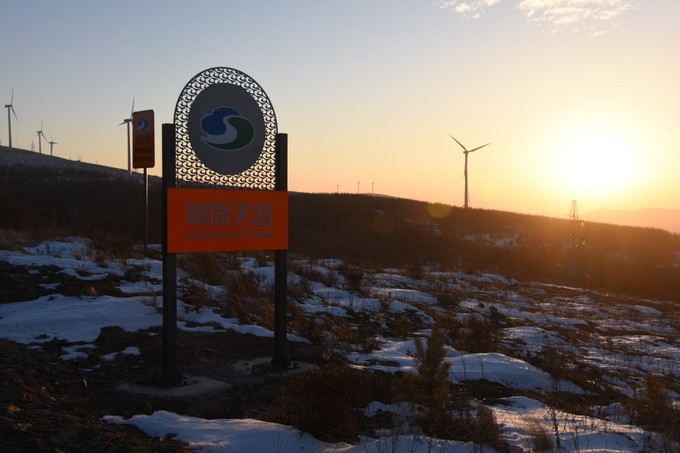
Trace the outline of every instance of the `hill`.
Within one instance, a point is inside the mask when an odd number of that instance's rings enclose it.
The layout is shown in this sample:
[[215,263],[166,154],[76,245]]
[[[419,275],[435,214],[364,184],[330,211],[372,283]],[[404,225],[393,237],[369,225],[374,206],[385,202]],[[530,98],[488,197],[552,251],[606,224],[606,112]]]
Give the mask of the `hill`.
[[[576,228],[569,220],[478,209],[466,209],[411,200],[363,195],[291,193],[290,202],[290,252],[314,258],[338,258],[369,266],[406,267],[416,275],[426,267],[479,273],[492,272],[527,281],[537,281],[654,298],[680,300],[680,237],[663,230],[587,222]],[[0,228],[20,231],[37,239],[74,235],[88,236],[102,246],[141,243],[143,233],[143,200],[142,177],[119,170],[5,149],[0,151],[0,207],[3,213]],[[153,177],[150,189],[150,242],[160,241],[160,180]]]
[[395,451],[420,452],[583,452],[678,451],[680,441],[678,311],[674,303],[609,295],[577,288],[524,282],[498,275],[428,270],[415,277],[402,269],[369,269],[336,259],[290,258],[288,327],[291,367],[281,371],[270,364],[273,341],[273,263],[266,255],[192,254],[180,259],[178,315],[178,371],[185,385],[163,389],[152,384],[161,366],[161,262],[153,248],[142,254],[140,247],[117,259],[84,238],[69,238],[11,251],[0,248],[0,434],[5,451],[184,451],[208,449],[215,452],[252,451],[354,453]]
[[[141,178],[94,168],[53,168],[48,159],[31,158],[32,166],[17,160],[0,167],[0,207],[5,214],[0,232],[0,436],[7,451],[233,451],[408,452],[679,451],[679,315],[676,302],[621,295],[625,292],[675,292],[678,249],[677,236],[658,230],[586,223],[583,228],[564,220],[493,211],[465,210],[408,200],[352,195],[291,194],[291,242],[288,273],[287,322],[291,368],[279,369],[270,364],[273,347],[273,261],[269,252],[188,254],[178,256],[178,370],[184,385],[168,389],[155,386],[162,361],[162,265],[157,247],[140,248]],[[158,180],[154,181],[152,237],[158,237]],[[606,292],[551,283],[562,281],[616,288]]]
[[660,228],[675,233],[680,233],[680,211],[668,209],[654,209],[650,208],[630,211],[605,209],[594,211],[585,215],[584,219],[590,221],[620,225],[637,226],[651,228]]

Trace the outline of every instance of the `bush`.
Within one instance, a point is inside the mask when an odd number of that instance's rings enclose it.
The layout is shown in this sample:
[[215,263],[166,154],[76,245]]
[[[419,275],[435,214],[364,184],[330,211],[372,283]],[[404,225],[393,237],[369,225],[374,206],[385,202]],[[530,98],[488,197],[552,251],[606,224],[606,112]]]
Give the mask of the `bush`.
[[431,334],[427,337],[425,346],[420,338],[415,339],[415,349],[414,358],[417,364],[418,376],[417,382],[424,395],[424,403],[431,405],[439,405],[448,403],[451,391],[450,376],[451,364],[445,360],[446,355],[445,346],[445,337],[441,332],[439,326],[435,324],[432,329]]
[[364,272],[362,269],[343,265],[338,269],[341,274],[345,277],[346,283],[346,289],[354,292],[358,294],[365,294],[364,279]]
[[472,353],[491,352],[495,351],[498,345],[498,325],[484,319],[480,319],[472,315],[464,324],[464,328],[459,331],[460,337],[458,340],[462,348],[467,351]]
[[675,407],[667,389],[664,386],[664,380],[658,377],[649,375],[645,377],[645,386],[641,393],[640,399],[637,404],[637,414],[636,421],[641,425],[646,427],[652,431],[658,432],[672,442],[680,442],[680,410]]
[[477,444],[486,444],[490,445],[498,452],[502,452],[507,451],[507,445],[501,438],[500,430],[497,423],[495,416],[492,410],[485,406],[480,406],[477,410],[477,416],[474,422],[473,431],[473,441]]
[[217,253],[192,253],[178,256],[178,266],[183,269],[196,279],[210,285],[219,285],[224,283],[225,275],[225,271]]
[[555,447],[552,438],[540,421],[530,418],[525,425],[524,428],[528,435],[527,441],[531,450],[535,452],[553,451]]
[[328,442],[355,441],[359,433],[360,408],[364,407],[370,402],[373,389],[372,375],[343,365],[328,365],[318,369],[297,375],[290,382],[286,384],[275,402],[274,416],[277,422],[291,425],[320,439]]

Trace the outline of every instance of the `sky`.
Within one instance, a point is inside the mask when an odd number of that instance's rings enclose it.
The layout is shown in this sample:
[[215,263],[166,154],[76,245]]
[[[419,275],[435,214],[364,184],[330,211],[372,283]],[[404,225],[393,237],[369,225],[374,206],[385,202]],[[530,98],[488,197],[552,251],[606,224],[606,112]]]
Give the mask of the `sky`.
[[[680,89],[680,28],[680,3],[676,0],[507,0],[182,1],[166,0],[99,2],[80,0],[46,1],[0,0],[4,19],[0,34],[0,106],[12,101],[18,120],[12,117],[13,146],[38,151],[36,131],[42,128],[56,156],[127,169],[127,134],[121,120],[129,116],[134,97],[135,110],[154,109],[156,121],[156,166],[149,172],[160,175],[161,124],[172,122],[176,100],[186,83],[199,72],[215,66],[233,67],[251,76],[266,91],[277,115],[278,130],[289,135],[289,188],[293,191],[375,193],[462,206],[464,201],[464,154],[449,133],[469,149],[491,142],[489,146],[467,155],[471,207],[566,217],[574,199],[583,213],[603,208],[631,210],[645,208],[680,209]],[[0,142],[8,145],[6,108],[0,117]],[[43,154],[50,148],[43,140]]]

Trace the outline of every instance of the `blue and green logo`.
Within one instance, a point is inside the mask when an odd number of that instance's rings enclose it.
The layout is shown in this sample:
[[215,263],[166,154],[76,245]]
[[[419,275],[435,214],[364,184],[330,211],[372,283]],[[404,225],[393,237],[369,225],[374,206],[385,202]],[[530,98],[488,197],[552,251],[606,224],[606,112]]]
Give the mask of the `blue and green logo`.
[[255,130],[253,124],[236,110],[230,107],[223,106],[215,109],[209,114],[202,117],[200,121],[200,127],[203,134],[201,138],[205,143],[214,148],[229,151],[239,150],[249,145],[253,140],[255,134]]
[[140,117],[142,118],[139,118],[136,124],[137,129],[141,131],[145,130],[148,127],[149,123],[147,119],[144,117]]

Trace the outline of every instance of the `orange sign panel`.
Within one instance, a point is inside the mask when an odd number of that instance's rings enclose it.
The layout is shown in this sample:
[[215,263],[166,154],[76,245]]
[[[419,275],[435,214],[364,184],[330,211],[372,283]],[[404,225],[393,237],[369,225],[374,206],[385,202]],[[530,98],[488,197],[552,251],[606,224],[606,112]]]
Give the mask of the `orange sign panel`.
[[267,250],[284,250],[288,248],[288,192],[274,191],[175,188],[168,190],[168,253],[224,251]]
[[133,128],[133,168],[149,168],[154,167],[155,163],[154,117],[154,110],[145,110],[147,111],[134,112],[132,120]]

